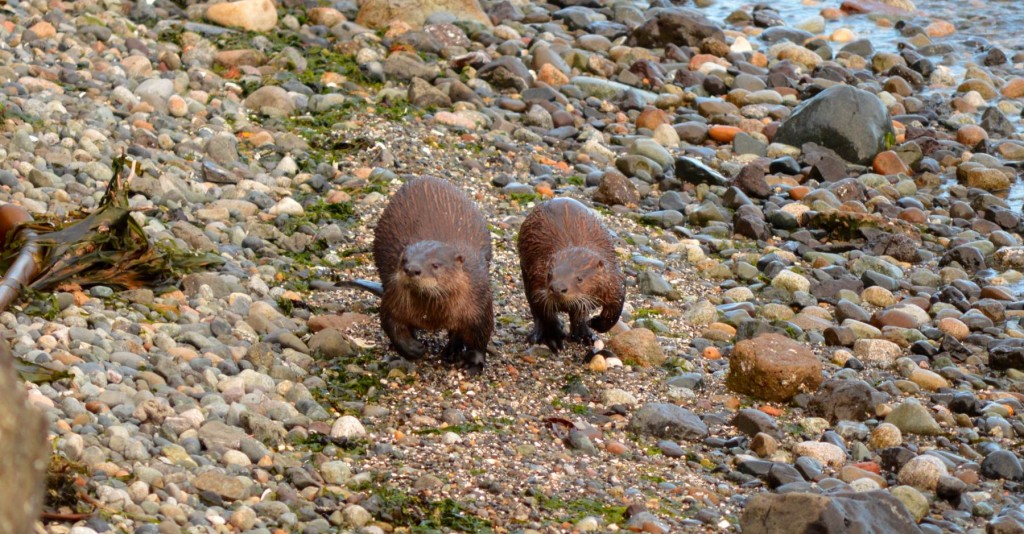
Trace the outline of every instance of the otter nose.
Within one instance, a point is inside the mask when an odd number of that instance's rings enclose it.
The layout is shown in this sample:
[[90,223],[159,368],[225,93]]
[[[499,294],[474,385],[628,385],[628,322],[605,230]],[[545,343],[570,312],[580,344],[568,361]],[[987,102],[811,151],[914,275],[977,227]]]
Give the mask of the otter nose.
[[409,263],[404,266],[404,272],[409,276],[418,276],[422,273],[422,269],[419,264],[415,264]]
[[559,281],[551,282],[550,289],[551,292],[557,294],[566,294],[568,291],[568,287],[566,283]]

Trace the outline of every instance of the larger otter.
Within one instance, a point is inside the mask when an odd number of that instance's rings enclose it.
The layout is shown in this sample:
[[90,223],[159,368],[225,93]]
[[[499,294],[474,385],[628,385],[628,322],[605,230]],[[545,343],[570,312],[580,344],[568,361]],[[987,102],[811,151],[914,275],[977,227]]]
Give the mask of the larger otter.
[[[548,201],[536,207],[522,223],[517,242],[525,290],[535,324],[529,339],[530,343],[543,343],[556,352],[563,348],[566,336],[557,313],[566,312],[570,320],[569,340],[588,343],[597,338],[592,331],[607,332],[618,322],[625,300],[624,278],[619,269],[611,236],[594,214],[578,201],[566,197]],[[601,313],[588,321],[589,313],[600,307]]]
[[420,177],[405,183],[388,203],[375,229],[373,248],[374,259],[383,287],[380,316],[383,329],[400,355],[411,360],[422,358],[427,349],[415,336],[417,330],[448,330],[448,342],[441,354],[446,361],[462,361],[471,372],[480,372],[484,366],[486,350],[494,325],[489,274],[492,252],[490,235],[485,221],[476,205],[463,193],[447,181],[430,177]]

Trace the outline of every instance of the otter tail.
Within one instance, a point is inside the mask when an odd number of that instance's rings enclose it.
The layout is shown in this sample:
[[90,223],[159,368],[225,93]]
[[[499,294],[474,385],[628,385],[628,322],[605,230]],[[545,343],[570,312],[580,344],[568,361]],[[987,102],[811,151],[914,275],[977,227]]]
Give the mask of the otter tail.
[[345,280],[340,282],[342,287],[348,287],[365,290],[379,297],[383,296],[384,290],[381,283],[360,279],[356,279],[354,280]]

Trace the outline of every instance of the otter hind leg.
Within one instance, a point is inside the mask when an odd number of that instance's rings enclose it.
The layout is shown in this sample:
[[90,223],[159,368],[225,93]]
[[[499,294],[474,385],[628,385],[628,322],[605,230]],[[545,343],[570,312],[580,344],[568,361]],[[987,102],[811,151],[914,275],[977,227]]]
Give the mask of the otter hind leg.
[[450,364],[457,363],[465,347],[465,343],[462,337],[454,332],[449,332],[448,337],[448,342],[442,350],[440,354],[443,361]]
[[482,374],[486,361],[486,351],[477,349],[471,349],[465,351],[462,355],[461,363],[467,374],[474,376]]

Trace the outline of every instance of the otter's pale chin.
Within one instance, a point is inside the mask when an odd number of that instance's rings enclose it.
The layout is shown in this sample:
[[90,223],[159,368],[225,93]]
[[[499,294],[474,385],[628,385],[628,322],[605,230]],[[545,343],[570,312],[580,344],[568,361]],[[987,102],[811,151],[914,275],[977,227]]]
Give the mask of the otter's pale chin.
[[439,284],[437,279],[430,277],[413,277],[403,276],[402,283],[407,287],[418,292],[430,294],[436,293],[439,287]]

